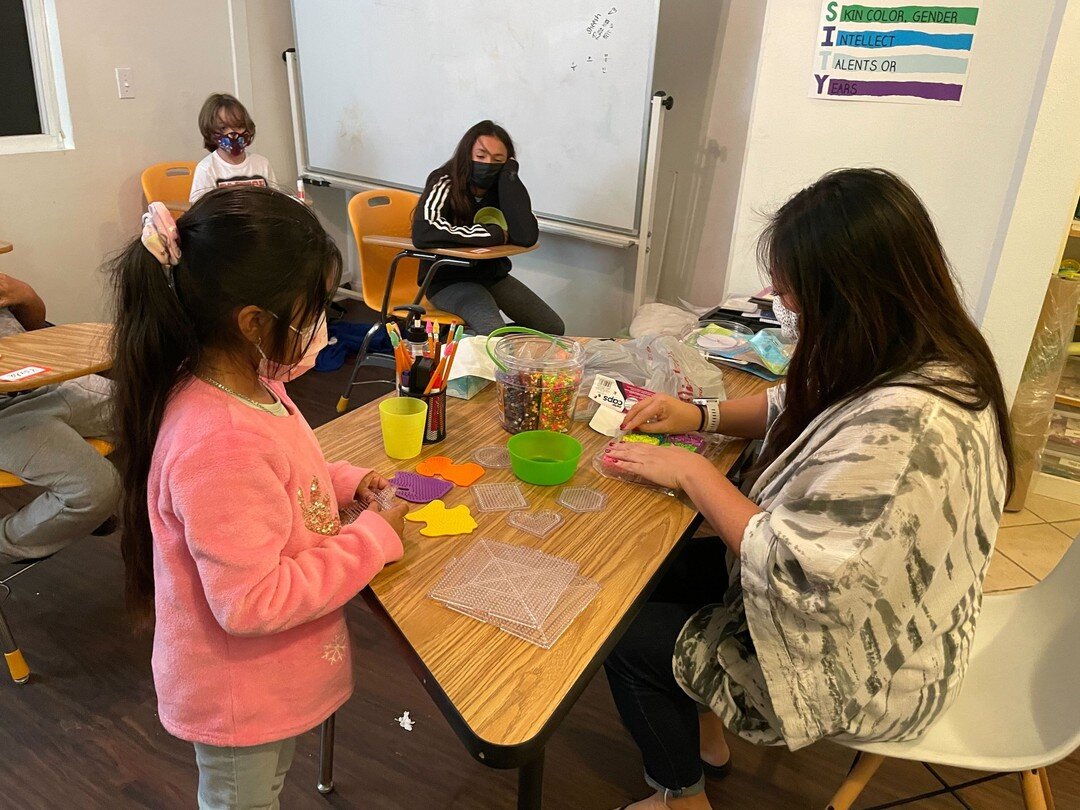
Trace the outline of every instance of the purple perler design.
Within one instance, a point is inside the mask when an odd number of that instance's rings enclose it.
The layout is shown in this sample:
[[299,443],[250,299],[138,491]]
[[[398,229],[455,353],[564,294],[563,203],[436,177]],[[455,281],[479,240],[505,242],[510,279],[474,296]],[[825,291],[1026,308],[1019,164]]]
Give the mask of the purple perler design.
[[396,496],[404,500],[415,503],[427,503],[434,500],[443,498],[454,486],[451,482],[407,471],[398,471],[390,480],[397,488]]

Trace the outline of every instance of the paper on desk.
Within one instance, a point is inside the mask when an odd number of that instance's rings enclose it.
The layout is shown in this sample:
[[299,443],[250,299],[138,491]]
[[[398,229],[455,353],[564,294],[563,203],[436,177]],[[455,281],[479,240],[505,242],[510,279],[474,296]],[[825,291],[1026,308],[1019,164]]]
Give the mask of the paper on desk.
[[[472,336],[461,339],[455,350],[453,362],[449,379],[453,380],[468,376],[474,376],[489,380],[495,380],[495,365],[487,353],[486,348],[488,336]],[[500,339],[497,338],[492,341],[492,351]]]

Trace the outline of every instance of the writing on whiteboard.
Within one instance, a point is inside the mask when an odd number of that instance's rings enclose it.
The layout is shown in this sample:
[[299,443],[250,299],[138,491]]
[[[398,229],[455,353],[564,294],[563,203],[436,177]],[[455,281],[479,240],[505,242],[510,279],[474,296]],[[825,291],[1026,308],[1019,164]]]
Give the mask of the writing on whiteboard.
[[586,29],[587,34],[596,40],[605,40],[609,38],[613,31],[613,23],[612,18],[618,11],[617,7],[611,6],[605,15],[603,12],[594,14]]
[[579,64],[577,60],[571,60],[570,67],[571,71],[576,72],[579,67],[587,69],[599,69],[600,74],[606,74],[608,71],[610,56],[607,52],[595,57],[592,55],[587,55],[583,63]]

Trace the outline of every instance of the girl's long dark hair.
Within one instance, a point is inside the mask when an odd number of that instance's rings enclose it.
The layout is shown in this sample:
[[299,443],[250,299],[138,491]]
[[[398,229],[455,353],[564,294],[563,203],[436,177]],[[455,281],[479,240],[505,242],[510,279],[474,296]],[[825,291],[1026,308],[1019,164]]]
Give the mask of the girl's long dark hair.
[[254,305],[277,316],[263,351],[270,357],[289,361],[305,348],[290,323],[312,324],[324,312],[341,272],[341,253],[307,206],[271,189],[245,187],[210,191],[177,220],[182,258],[172,272],[173,288],[164,269],[136,237],[109,265],[115,294],[114,364],[117,460],[124,491],[121,507],[122,539],[127,605],[138,627],[146,628],[152,620],[154,604],[153,551],[147,499],[148,479],[158,433],[170,396],[193,377],[207,348],[234,352],[257,368],[258,356],[238,329],[237,314],[245,306]]
[[451,178],[450,189],[448,197],[450,220],[453,225],[471,224],[473,220],[474,210],[470,181],[472,166],[472,151],[477,139],[483,136],[491,136],[499,139],[506,147],[508,159],[516,157],[515,148],[511,137],[504,128],[490,120],[483,120],[469,128],[462,137],[457,146],[452,157],[428,176],[425,186],[430,187],[438,178],[448,174]]
[[[972,412],[993,407],[1007,468],[1007,485],[1010,492],[1014,481],[1013,453],[1009,419],[999,374],[991,351],[963,305],[936,230],[921,200],[901,178],[882,169],[845,169],[832,172],[792,197],[771,219],[758,243],[759,257],[777,291],[791,295],[799,309],[799,340],[789,366],[785,406],[771,428],[759,471],[773,461],[826,409],[912,373],[917,381],[902,383],[931,391]],[[934,371],[935,362],[960,370],[963,379]]]

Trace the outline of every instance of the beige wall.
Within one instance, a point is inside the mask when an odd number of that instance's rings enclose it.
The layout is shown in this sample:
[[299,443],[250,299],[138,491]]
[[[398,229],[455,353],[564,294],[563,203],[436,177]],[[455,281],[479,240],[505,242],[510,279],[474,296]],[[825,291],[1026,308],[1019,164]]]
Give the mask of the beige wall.
[[[250,98],[245,100],[258,125],[259,135],[255,150],[269,158],[279,182],[289,189],[295,188],[297,173],[292,133],[286,67],[281,57],[282,52],[294,45],[290,1],[286,0],[232,0],[234,19],[246,20],[247,62],[250,84]],[[239,30],[236,36],[242,36],[244,32]],[[244,76],[239,85],[244,88]]]
[[[142,168],[163,160],[198,159],[204,154],[196,124],[197,112],[207,92],[232,89],[229,28],[226,3],[216,0],[189,0],[183,3],[148,3],[137,0],[55,0],[76,149],[60,152],[0,156],[0,237],[15,243],[15,251],[0,258],[0,270],[29,280],[46,301],[52,321],[93,320],[104,316],[104,280],[98,270],[103,258],[136,233],[143,204],[139,181]],[[136,98],[118,99],[114,68],[129,67],[134,71]]]

